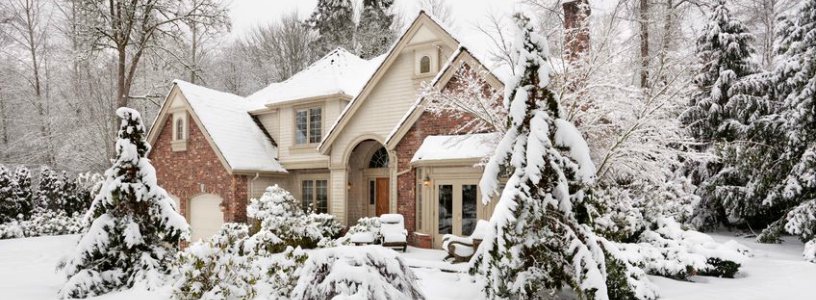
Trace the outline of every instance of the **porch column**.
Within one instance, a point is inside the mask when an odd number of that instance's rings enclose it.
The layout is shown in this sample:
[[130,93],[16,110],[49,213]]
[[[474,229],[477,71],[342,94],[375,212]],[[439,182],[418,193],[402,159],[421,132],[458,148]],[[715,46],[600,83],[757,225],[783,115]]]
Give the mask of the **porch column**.
[[347,220],[347,194],[348,174],[347,169],[343,166],[335,167],[334,165],[330,170],[330,195],[331,195],[329,212],[337,218],[344,226],[350,224]]

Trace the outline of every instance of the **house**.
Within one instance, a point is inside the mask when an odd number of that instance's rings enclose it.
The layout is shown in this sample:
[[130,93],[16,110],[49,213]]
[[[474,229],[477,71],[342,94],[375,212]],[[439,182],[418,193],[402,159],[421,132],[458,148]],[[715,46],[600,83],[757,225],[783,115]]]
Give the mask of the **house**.
[[287,80],[273,84],[247,97],[220,92],[181,81],[175,81],[148,136],[153,148],[149,155],[156,169],[159,183],[173,196],[191,225],[194,240],[215,233],[222,223],[246,221],[245,207],[249,199],[259,197],[268,185],[280,185],[317,212],[334,214],[343,224],[352,225],[361,217],[393,213],[404,214],[408,232],[424,233],[438,246],[444,233],[469,235],[478,219],[489,219],[493,207],[482,203],[478,186],[482,171],[476,164],[493,150],[489,143],[497,134],[451,135],[462,120],[428,113],[423,110],[425,99],[418,95],[423,81],[444,89],[456,85],[456,71],[464,67],[486,69],[485,80],[494,88],[501,90],[509,68],[485,66],[484,43],[467,44],[422,11],[386,54],[370,60],[364,60],[342,49],[337,49]]

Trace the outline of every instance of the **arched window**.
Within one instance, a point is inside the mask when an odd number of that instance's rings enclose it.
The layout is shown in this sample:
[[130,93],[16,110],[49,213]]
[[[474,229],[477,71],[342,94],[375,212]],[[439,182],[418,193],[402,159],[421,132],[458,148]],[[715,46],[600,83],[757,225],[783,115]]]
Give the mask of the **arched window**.
[[431,64],[429,56],[423,56],[420,60],[420,73],[426,73],[430,72],[430,64]]
[[383,147],[380,147],[372,156],[369,163],[369,168],[386,168],[388,167],[389,159],[387,150]]
[[178,118],[176,121],[176,140],[184,140],[185,138],[185,134],[184,130],[185,130],[184,122],[183,118]]

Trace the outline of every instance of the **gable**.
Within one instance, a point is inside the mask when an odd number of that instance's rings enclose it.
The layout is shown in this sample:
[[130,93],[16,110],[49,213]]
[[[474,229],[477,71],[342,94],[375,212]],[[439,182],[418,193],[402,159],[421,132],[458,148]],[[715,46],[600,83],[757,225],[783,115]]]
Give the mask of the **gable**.
[[[318,148],[321,153],[327,154],[335,141],[340,135],[351,135],[344,140],[349,140],[364,133],[376,136],[383,140],[390,131],[413,103],[421,83],[414,74],[414,50],[412,46],[419,45],[436,47],[440,51],[439,60],[444,62],[459,43],[422,11],[411,25],[387,54],[384,61],[365,85],[359,95],[353,99],[330,129]],[[346,127],[353,123],[357,124],[349,133],[345,133]]]
[[[448,86],[451,81],[456,79],[454,76],[459,69],[466,67],[473,69],[486,70],[485,66],[466,49],[461,46],[452,56],[448,63],[444,66],[440,72],[430,83],[435,88],[439,89]],[[388,135],[385,140],[386,147],[393,150],[410,129],[420,118],[425,112],[425,103],[427,100],[423,97],[417,97],[414,104],[410,108],[403,116],[398,123]],[[485,72],[486,77],[485,81],[497,91],[503,90],[503,83],[491,72]]]

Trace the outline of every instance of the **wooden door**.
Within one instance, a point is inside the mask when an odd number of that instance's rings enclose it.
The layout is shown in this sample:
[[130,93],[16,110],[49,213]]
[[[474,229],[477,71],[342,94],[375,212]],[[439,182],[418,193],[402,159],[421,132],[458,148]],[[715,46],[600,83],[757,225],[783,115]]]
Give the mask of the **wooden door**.
[[375,206],[376,215],[379,216],[383,214],[387,214],[389,211],[389,178],[377,178],[376,181],[376,208]]

